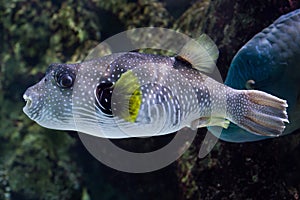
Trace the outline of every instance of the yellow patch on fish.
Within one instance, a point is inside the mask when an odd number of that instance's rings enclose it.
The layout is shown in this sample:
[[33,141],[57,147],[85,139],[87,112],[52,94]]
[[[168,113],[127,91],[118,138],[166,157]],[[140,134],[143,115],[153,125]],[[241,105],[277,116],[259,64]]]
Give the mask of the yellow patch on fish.
[[122,104],[114,113],[115,115],[128,122],[135,122],[139,112],[142,100],[142,93],[140,87],[139,79],[134,74],[131,70],[127,71],[121,75],[120,79],[116,82],[114,92],[116,92],[117,93],[115,97],[117,101],[118,102]]
[[141,102],[141,91],[137,89],[137,90],[134,91],[129,100],[129,116],[128,116],[124,118],[126,121],[133,122],[135,121],[138,115],[138,112],[140,108]]

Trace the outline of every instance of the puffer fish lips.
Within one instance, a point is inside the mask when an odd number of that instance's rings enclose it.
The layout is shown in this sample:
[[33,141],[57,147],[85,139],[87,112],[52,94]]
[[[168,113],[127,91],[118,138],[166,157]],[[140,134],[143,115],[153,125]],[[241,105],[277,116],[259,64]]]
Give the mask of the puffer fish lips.
[[36,85],[27,89],[23,96],[24,101],[25,99],[26,104],[23,108],[23,112],[31,119],[34,120],[38,120],[42,106],[40,99],[40,94],[36,91],[37,85]]

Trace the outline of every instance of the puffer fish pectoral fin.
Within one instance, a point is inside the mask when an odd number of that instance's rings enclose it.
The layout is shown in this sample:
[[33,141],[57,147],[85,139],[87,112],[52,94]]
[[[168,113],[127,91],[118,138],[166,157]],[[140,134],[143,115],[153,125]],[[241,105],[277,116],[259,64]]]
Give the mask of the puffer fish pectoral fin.
[[140,88],[141,86],[138,77],[130,70],[129,70],[124,73],[121,76],[117,82],[115,83],[114,90],[112,97],[112,111],[115,116],[120,118],[128,122],[132,122],[132,123],[136,121],[142,100],[142,93]]
[[194,129],[210,126],[219,126],[226,129],[229,126],[230,122],[229,120],[223,118],[217,117],[202,117],[193,121],[192,122],[190,127],[192,128],[190,129],[196,130]]
[[216,64],[215,63],[219,55],[219,52],[217,47],[210,37],[205,34],[203,34],[196,40],[189,40],[183,47],[178,55],[178,57],[179,57],[188,62],[196,69],[202,72],[207,73],[209,74],[213,72],[216,66]]

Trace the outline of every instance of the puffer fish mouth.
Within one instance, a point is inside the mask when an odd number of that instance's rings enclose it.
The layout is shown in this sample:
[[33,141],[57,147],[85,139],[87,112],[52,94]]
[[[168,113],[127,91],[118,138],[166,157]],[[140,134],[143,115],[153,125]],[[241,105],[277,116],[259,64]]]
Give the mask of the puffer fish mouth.
[[32,104],[32,98],[28,96],[25,94],[23,96],[24,101],[25,99],[26,105],[25,104],[24,109],[25,107],[30,108]]

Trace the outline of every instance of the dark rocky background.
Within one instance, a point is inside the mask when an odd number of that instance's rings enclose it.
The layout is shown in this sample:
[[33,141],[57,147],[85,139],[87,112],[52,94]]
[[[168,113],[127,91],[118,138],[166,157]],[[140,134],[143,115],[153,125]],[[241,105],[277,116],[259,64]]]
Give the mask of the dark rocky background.
[[[274,139],[244,144],[235,144],[219,141],[210,154],[202,160],[197,155],[206,130],[201,128],[190,149],[176,162],[161,170],[143,174],[131,174],[117,171],[107,167],[93,158],[82,145],[76,133],[48,130],[29,120],[22,112],[23,102],[22,95],[27,87],[39,81],[49,64],[55,62],[73,62],[83,60],[90,49],[106,38],[120,32],[134,27],[157,26],[175,29],[194,37],[203,32],[207,33],[216,43],[220,50],[220,56],[217,63],[223,77],[225,77],[231,60],[239,48],[254,35],[270,24],[281,15],[298,8],[300,4],[297,0],[238,0],[234,1],[228,0],[179,1],[166,0],[162,1],[150,0],[113,0],[109,1],[85,0],[81,1],[69,0],[61,1],[53,0],[1,1],[0,6],[0,113],[0,199],[10,200],[37,199],[70,199],[74,200],[103,199],[270,199],[299,199],[300,183],[300,157],[299,134],[294,134]],[[130,139],[113,142],[132,150],[148,150],[167,143],[173,135],[144,139]]]

